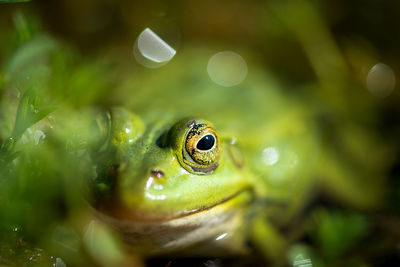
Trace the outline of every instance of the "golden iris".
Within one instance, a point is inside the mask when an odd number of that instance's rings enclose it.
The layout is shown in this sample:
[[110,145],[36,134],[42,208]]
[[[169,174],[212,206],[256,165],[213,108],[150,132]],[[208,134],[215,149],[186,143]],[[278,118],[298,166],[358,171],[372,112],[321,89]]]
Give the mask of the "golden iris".
[[213,128],[212,124],[206,121],[197,119],[184,119],[173,126],[170,131],[170,137],[173,144],[172,146],[175,150],[179,161],[186,170],[199,174],[207,174],[212,172],[217,168],[220,151],[220,142],[218,136]]

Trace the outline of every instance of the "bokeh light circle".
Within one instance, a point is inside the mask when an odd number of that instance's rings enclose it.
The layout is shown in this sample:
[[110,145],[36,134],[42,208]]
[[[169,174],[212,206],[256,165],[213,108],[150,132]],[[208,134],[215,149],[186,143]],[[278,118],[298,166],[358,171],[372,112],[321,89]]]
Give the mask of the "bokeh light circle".
[[215,54],[210,58],[208,62],[207,71],[212,81],[213,81],[219,85],[226,87],[234,86],[239,84],[245,79],[248,70],[246,61],[238,54],[234,52],[230,51],[223,51]]

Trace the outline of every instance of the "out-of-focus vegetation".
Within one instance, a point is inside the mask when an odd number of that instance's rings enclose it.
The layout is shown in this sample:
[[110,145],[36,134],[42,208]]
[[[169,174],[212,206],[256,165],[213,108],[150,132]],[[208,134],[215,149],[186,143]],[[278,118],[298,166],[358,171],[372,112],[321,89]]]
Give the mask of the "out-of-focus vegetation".
[[[298,198],[303,210],[292,223],[285,224],[278,229],[264,232],[279,247],[288,245],[284,255],[274,255],[291,264],[303,258],[312,259],[315,266],[338,266],[393,265],[399,261],[400,188],[399,147],[400,90],[396,83],[388,93],[381,94],[368,87],[368,76],[374,65],[384,62],[397,77],[400,65],[397,15],[400,7],[396,1],[295,1],[178,1],[173,3],[158,1],[32,1],[28,3],[11,3],[20,1],[1,1],[0,8],[0,143],[0,265],[21,266],[70,265],[74,266],[124,264],[138,265],[143,264],[137,255],[122,255],[120,242],[107,227],[90,223],[91,209],[84,198],[86,178],[93,170],[84,155],[86,150],[95,140],[87,139],[88,126],[96,114],[96,108],[124,105],[140,109],[151,107],[163,110],[163,101],[169,101],[168,109],[173,109],[180,97],[162,90],[168,86],[169,73],[147,70],[136,62],[132,52],[134,41],[144,28],[150,27],[181,54],[194,46],[209,49],[249,51],[249,73],[253,63],[264,68],[283,84],[283,94],[302,101],[316,110],[322,145],[320,157],[324,163],[315,171],[324,187],[310,188],[310,196]],[[196,260],[190,264],[247,265],[257,263],[263,256],[238,261],[215,259]],[[353,177],[375,187],[374,191],[359,190],[346,177]],[[165,262],[150,259],[149,264],[180,264],[179,260],[169,259]],[[137,93],[129,91],[133,83],[135,88],[158,88],[151,91]],[[280,240],[281,233],[290,233],[287,240]],[[191,59],[187,58],[187,68],[191,68]],[[373,191],[373,196],[363,195]]]

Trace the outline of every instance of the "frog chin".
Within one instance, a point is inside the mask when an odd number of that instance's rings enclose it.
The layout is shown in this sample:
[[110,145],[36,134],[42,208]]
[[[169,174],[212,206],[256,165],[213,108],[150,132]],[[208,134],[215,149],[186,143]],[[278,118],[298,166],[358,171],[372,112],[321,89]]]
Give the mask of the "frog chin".
[[118,229],[121,233],[125,242],[131,245],[131,248],[140,253],[152,255],[153,254],[168,253],[176,251],[180,251],[191,246],[201,243],[212,241],[222,243],[221,236],[227,237],[225,241],[236,232],[237,228],[241,223],[243,215],[247,205],[252,199],[252,192],[249,190],[243,190],[211,206],[203,207],[190,211],[186,211],[174,217],[165,220],[147,221],[139,221],[128,219],[124,219],[113,217],[101,212],[96,212],[100,219]]

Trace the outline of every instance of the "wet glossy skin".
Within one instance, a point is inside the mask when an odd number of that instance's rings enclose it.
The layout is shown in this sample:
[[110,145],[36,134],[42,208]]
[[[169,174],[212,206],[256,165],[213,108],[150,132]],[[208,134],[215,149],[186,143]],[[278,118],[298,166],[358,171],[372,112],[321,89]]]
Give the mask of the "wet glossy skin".
[[237,146],[228,138],[221,136],[210,122],[201,119],[191,118],[183,119],[174,124],[166,122],[146,126],[136,115],[122,108],[114,108],[98,121],[99,130],[103,132],[105,145],[93,157],[99,159],[100,165],[94,178],[95,206],[101,213],[102,218],[121,229],[127,241],[141,248],[145,247],[146,252],[176,250],[209,239],[214,239],[220,235],[239,227],[237,218],[254,198],[254,191],[249,171],[243,164],[243,158]]
[[[213,127],[210,123],[199,119],[184,119],[174,125],[168,123],[164,124],[145,126],[137,116],[122,108],[117,108],[110,112],[111,123],[109,145],[115,154],[114,162],[110,168],[115,169],[116,177],[107,177],[111,179],[118,179],[117,183],[112,190],[117,190],[117,195],[112,195],[114,201],[118,202],[118,207],[124,210],[119,216],[128,217],[136,221],[162,221],[184,216],[210,208],[235,197],[239,194],[249,190],[250,184],[247,172],[239,163],[235,163],[230,152],[233,145],[227,140],[222,139],[216,134],[218,142],[218,156],[212,164],[198,164],[192,168],[182,154],[187,150],[183,146],[189,130],[195,125],[205,125]],[[187,159],[193,161],[189,155],[184,155]],[[201,203],[192,200],[195,199],[202,199]],[[200,133],[201,136],[205,136],[209,133]],[[114,206],[113,212],[117,212]],[[203,166],[203,170],[199,166]]]
[[[158,96],[149,106],[141,106],[149,96],[146,89],[141,89],[127,106],[136,106],[142,118],[125,108],[115,108],[96,121],[100,141],[92,156],[96,164],[96,174],[91,180],[94,193],[94,205],[100,212],[100,217],[119,228],[127,241],[146,253],[181,250],[201,242],[206,243],[228,234],[227,242],[220,246],[243,252],[243,237],[236,238],[239,227],[245,225],[243,221],[254,203],[261,199],[273,199],[290,205],[289,213],[294,212],[303,205],[310,178],[309,173],[319,149],[316,131],[308,110],[297,102],[284,97],[279,86],[264,73],[254,70],[241,86],[228,88],[215,85],[197,67],[178,68],[181,63],[178,58],[174,66],[156,71],[157,79],[171,80],[162,86],[150,83],[155,78],[144,74],[143,80],[149,82],[144,88],[152,88],[152,93]],[[207,135],[215,140],[208,148],[205,140],[199,141]],[[189,115],[194,115],[200,118],[181,119]],[[192,87],[186,87],[190,76]],[[240,236],[245,236],[246,232],[240,229]]]

